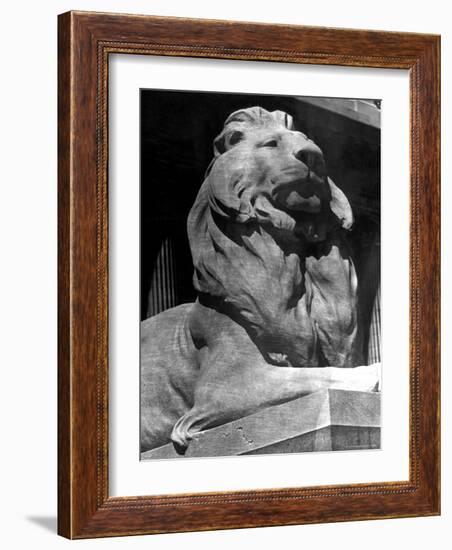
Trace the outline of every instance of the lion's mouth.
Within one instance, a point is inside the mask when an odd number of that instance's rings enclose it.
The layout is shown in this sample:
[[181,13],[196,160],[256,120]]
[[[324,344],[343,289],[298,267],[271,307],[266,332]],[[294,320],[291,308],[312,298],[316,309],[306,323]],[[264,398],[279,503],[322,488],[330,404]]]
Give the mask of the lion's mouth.
[[324,217],[320,214],[314,214],[304,213],[303,218],[295,219],[296,223],[294,233],[297,237],[303,237],[310,242],[317,242],[325,240],[326,236],[326,225]]
[[273,188],[272,193],[272,200],[276,206],[290,213],[297,211],[314,214],[319,213],[322,209],[322,205],[325,201],[327,192],[327,188],[324,178],[321,178],[311,171],[306,177],[287,181],[278,182]]
[[326,237],[326,224],[328,197],[328,188],[323,179],[311,177],[309,178],[299,179],[288,182],[279,183],[274,187],[271,199],[274,207],[284,212],[294,220],[295,226],[293,231],[296,236],[300,238],[304,238],[310,242],[318,242],[323,241]]
[[329,204],[328,187],[323,179],[320,183],[312,179],[302,178],[289,181],[274,183],[271,193],[260,192],[251,197],[251,203],[258,218],[261,223],[270,223],[280,230],[288,231],[297,238],[304,239],[310,242],[319,242],[325,240],[329,215]]
[[287,210],[290,212],[295,211],[299,211],[307,213],[319,213],[321,209],[321,199],[315,194],[306,197],[301,194],[297,190],[293,189],[279,195],[276,202],[282,205]]

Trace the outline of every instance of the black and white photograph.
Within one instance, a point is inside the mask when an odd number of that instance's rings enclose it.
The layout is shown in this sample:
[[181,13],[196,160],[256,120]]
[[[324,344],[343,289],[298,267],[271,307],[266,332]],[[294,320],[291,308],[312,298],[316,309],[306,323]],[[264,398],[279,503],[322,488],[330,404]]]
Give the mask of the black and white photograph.
[[381,381],[380,331],[380,134],[381,101],[377,98],[325,98],[142,89],[140,93],[140,213],[141,371],[140,388],[140,451],[142,460],[178,458],[379,449],[381,432],[380,411]]

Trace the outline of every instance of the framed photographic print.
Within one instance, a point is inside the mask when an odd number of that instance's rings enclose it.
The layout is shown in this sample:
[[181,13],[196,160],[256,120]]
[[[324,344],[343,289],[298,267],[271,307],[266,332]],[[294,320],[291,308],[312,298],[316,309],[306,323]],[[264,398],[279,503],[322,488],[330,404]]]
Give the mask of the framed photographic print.
[[431,515],[439,513],[439,36],[80,12],[68,12],[59,17],[59,534],[75,538]]

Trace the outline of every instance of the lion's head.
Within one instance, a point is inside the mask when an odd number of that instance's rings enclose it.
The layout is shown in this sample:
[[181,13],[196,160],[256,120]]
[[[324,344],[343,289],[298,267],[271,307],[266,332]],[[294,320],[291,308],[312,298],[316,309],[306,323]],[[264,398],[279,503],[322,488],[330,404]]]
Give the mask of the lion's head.
[[[348,230],[353,224],[352,210],[346,197],[327,175],[326,163],[320,148],[304,134],[293,129],[292,117],[281,111],[269,112],[259,106],[233,112],[225,122],[223,130],[214,141],[214,156],[188,219],[188,234],[195,268],[194,285],[200,293],[220,298],[239,312],[239,317],[252,327],[252,332],[271,338],[273,333],[287,331],[287,327],[281,325],[280,330],[273,324],[295,307],[302,298],[312,300],[312,290],[307,288],[304,273],[312,261],[306,261],[304,250],[314,247],[325,250],[329,236],[341,228]],[[317,337],[313,328],[312,343],[308,355],[315,353]],[[278,344],[274,344],[274,351],[279,354]],[[305,356],[301,362],[311,360]]]
[[281,111],[268,112],[258,106],[233,112],[225,122],[223,130],[214,142],[215,154],[206,183],[208,187],[208,199],[212,208],[219,214],[243,223],[255,220],[263,224],[272,224],[277,228],[301,234],[309,241],[321,241],[325,239],[328,229],[338,223],[349,230],[353,223],[353,216],[349,203],[344,195],[327,176],[325,161],[321,149],[304,134],[294,130],[292,117]]

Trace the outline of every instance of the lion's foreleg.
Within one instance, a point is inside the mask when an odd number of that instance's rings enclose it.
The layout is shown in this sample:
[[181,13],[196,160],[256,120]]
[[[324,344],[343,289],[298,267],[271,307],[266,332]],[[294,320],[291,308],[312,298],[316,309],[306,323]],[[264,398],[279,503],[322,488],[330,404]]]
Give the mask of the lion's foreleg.
[[[269,367],[269,372],[265,374],[265,385],[271,381],[277,388],[276,392],[281,396],[281,400],[286,400],[325,389],[340,389],[358,391],[378,391],[380,386],[381,374],[381,364],[374,364],[367,366],[360,366],[352,368],[335,367],[305,368],[295,368]],[[271,399],[271,394],[266,396]]]
[[301,368],[277,367],[266,363],[258,353],[251,354],[234,352],[229,346],[221,346],[206,358],[208,363],[203,370],[203,374],[197,382],[193,407],[174,426],[171,439],[180,448],[186,448],[195,433],[253,413],[263,408],[324,389],[343,389],[369,391],[377,389],[380,378],[380,369],[378,365],[349,368],[326,367],[322,368]]

